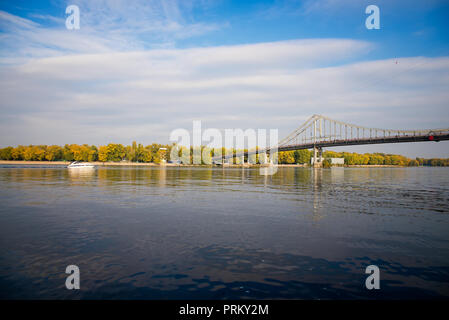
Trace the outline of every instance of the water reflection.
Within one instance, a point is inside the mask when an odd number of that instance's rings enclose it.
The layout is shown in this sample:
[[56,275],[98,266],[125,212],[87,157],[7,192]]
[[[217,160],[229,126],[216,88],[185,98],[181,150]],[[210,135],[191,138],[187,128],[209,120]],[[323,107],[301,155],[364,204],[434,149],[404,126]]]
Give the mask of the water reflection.
[[78,168],[74,169],[68,169],[67,171],[69,176],[72,181],[86,181],[91,180],[94,176],[96,172],[96,168]]
[[324,168],[323,170],[318,168],[313,168],[312,171],[313,189],[312,187],[313,197],[313,219],[314,221],[318,221],[323,217],[322,210],[322,201],[321,196],[322,198],[323,194],[321,191],[321,187],[322,175]]
[[[301,168],[278,168],[278,173],[271,176],[261,175],[258,169],[246,168],[100,167],[90,172],[71,172],[65,168],[0,168],[0,284],[2,298],[286,298],[414,298],[449,297],[449,254],[448,235],[449,173],[443,168],[334,168],[325,170]],[[369,264],[378,264],[382,271],[383,290],[374,295],[363,290],[364,268]],[[64,289],[65,267],[69,264],[77,264],[82,271],[85,291],[76,294]]]

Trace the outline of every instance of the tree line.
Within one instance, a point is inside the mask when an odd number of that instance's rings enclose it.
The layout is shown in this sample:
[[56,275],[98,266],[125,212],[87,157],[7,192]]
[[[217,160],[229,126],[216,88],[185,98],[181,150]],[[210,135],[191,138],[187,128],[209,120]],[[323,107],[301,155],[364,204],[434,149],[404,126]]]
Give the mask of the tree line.
[[8,147],[0,149],[0,160],[13,160],[36,161],[85,161],[94,162],[92,161],[109,162],[127,161],[134,162],[149,162],[160,163],[163,156],[159,148],[167,148],[169,153],[171,146],[153,143],[155,144],[144,146],[134,142],[129,146],[125,146],[118,144],[111,143],[107,145],[96,147],[98,146],[83,144],[84,145],[72,144],[67,144],[62,147],[57,145],[34,145],[24,146],[20,145],[16,147]]
[[[100,146],[90,145],[67,144],[63,146],[53,145],[35,145],[0,148],[0,160],[46,161],[85,161],[92,162],[96,161],[105,162],[117,162],[121,161],[155,163],[160,163],[163,159],[170,160],[170,155],[173,148],[177,148],[179,158],[185,162],[192,162],[195,152],[193,147],[186,151],[187,148],[174,145],[166,145],[154,143],[150,145],[144,146],[135,142],[127,146],[112,143]],[[344,158],[347,165],[387,165],[410,166],[449,166],[449,159],[437,158],[427,159],[421,158],[411,159],[401,155],[378,153],[367,153],[363,154],[343,152],[327,151],[322,153],[325,159],[334,158]],[[310,164],[313,153],[311,150],[297,150],[293,151],[278,152],[278,163],[283,164]],[[217,154],[217,150],[209,149],[203,146],[198,148],[199,154],[206,154],[211,157]],[[236,153],[248,150],[227,150],[222,148],[222,154]],[[259,163],[258,159],[258,155],[250,155],[250,157],[255,157],[252,162]],[[241,158],[234,158],[233,162],[237,164],[241,163]],[[183,159],[187,153],[190,159]],[[247,156],[244,161],[248,161]]]
[[[327,163],[330,163],[329,158],[344,158],[344,163],[347,165],[387,165],[410,166],[449,166],[449,158],[434,158],[430,159],[420,158],[411,159],[407,157],[400,155],[380,153],[364,153],[364,154],[344,152],[327,151],[323,152],[323,157]],[[293,164],[297,163],[302,164],[307,163],[309,165],[314,152],[310,150],[297,150],[295,151],[279,152],[279,163],[286,164]]]

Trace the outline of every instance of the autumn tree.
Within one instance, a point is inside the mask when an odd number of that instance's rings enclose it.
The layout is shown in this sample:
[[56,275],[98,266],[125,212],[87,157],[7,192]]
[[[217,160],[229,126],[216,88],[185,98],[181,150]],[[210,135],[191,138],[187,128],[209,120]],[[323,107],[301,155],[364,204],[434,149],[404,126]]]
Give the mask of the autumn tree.
[[295,156],[294,151],[281,151],[283,152],[279,152],[279,163],[284,164],[291,164],[295,163]]
[[12,153],[12,152],[14,148],[10,146],[2,149],[0,149],[0,159],[3,160],[13,160]]
[[54,145],[52,145],[48,147],[47,148],[45,156],[45,159],[49,161],[61,160],[63,157],[63,150],[60,146]]
[[108,150],[107,146],[100,146],[98,150],[98,160],[101,162],[107,162],[108,160]]

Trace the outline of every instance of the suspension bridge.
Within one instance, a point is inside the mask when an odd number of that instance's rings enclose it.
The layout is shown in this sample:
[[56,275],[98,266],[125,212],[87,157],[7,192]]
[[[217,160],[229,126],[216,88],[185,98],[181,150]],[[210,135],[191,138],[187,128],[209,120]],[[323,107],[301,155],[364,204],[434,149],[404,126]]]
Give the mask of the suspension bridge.
[[416,142],[423,142],[427,141],[434,142],[449,140],[449,128],[443,129],[431,129],[401,130],[372,128],[351,124],[333,119],[320,115],[313,115],[303,124],[283,139],[279,141],[277,145],[263,149],[226,155],[212,158],[215,161],[237,157],[242,157],[254,154],[268,154],[271,152],[288,151],[306,149],[313,149],[313,163],[319,165],[322,160],[322,149],[326,147],[332,147],[358,145]]

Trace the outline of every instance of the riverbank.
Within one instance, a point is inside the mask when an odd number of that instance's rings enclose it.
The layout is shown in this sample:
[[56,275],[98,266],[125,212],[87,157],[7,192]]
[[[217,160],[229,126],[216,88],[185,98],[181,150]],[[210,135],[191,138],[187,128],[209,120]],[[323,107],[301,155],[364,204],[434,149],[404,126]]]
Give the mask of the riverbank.
[[[126,161],[116,162],[100,162],[97,161],[93,162],[88,162],[96,166],[150,166],[181,167],[200,167],[215,166],[213,165],[186,164],[165,163],[161,164],[151,163],[125,162]],[[66,161],[40,161],[4,160],[0,160],[0,165],[48,165],[67,166],[72,162]],[[222,167],[226,168],[231,167],[254,167],[265,166],[263,165],[253,165],[246,163],[244,165],[236,164],[227,164]],[[306,165],[300,165],[280,164],[279,167],[283,166],[302,167]]]
[[[213,166],[211,165],[196,165],[192,164],[190,165],[180,164],[166,163],[162,164],[148,163],[126,162],[88,162],[96,166],[155,166],[178,167],[196,167]],[[0,160],[0,165],[48,165],[67,166],[72,162],[64,161],[26,161],[4,160]],[[376,167],[382,168],[399,167],[403,167],[405,166],[393,165],[344,165],[343,167],[371,168]],[[244,165],[236,164],[228,164],[222,167],[229,168],[252,167],[259,167],[265,165],[253,165],[245,163]],[[302,164],[278,164],[278,167],[308,167],[308,165]]]
[[[73,162],[65,161],[24,161],[4,160],[0,160],[0,165],[56,165],[67,166]],[[158,164],[152,163],[146,163],[126,162],[88,162],[97,166],[159,166]],[[176,164],[163,164],[169,166],[179,166]]]

